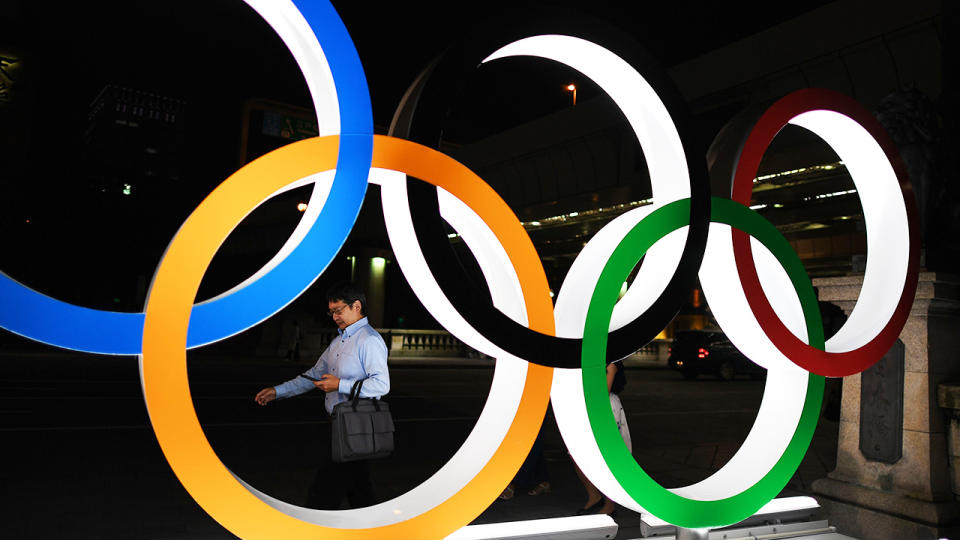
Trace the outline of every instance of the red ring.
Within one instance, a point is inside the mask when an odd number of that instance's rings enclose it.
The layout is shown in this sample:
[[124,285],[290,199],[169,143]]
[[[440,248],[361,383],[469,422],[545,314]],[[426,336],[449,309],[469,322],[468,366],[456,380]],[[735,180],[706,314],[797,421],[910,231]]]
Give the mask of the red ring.
[[840,377],[861,372],[874,364],[887,352],[897,339],[907,320],[914,300],[918,280],[920,241],[917,223],[917,211],[909,176],[897,149],[884,128],[867,109],[846,95],[827,89],[805,89],[791,93],[774,103],[757,121],[743,145],[736,164],[731,199],[745,205],[750,206],[753,182],[763,155],[776,134],[793,118],[800,114],[815,110],[829,110],[845,115],[860,124],[878,143],[889,161],[900,184],[907,216],[909,244],[907,274],[900,300],[890,320],[872,340],[857,349],[840,353],[830,353],[813,348],[796,337],[783,323],[774,311],[762,289],[755,266],[748,234],[733,228],[733,251],[738,272],[749,306],[764,332],[778,350],[798,366],[818,375]]

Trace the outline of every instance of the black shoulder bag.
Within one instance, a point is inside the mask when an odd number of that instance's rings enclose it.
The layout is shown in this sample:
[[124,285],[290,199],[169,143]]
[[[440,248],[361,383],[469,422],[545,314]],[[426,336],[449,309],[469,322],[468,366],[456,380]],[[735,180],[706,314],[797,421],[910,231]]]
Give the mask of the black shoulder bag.
[[364,380],[359,380],[354,383],[348,399],[334,406],[332,413],[332,462],[343,462],[380,458],[390,455],[394,448],[394,425],[388,404],[377,399],[360,398],[360,391]]

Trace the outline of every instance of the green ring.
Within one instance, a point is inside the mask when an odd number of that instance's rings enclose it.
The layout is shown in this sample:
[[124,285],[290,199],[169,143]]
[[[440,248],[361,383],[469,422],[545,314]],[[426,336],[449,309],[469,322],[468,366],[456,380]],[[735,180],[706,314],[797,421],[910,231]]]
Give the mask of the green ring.
[[[781,491],[796,471],[808,448],[817,423],[823,395],[824,377],[810,373],[799,423],[786,449],[772,469],[751,487],[726,499],[702,501],[681,497],[660,486],[638,465],[623,442],[609,403],[606,376],[606,349],[609,324],[621,285],[645,253],[656,241],[688,223],[690,200],[684,199],[669,204],[653,212],[634,226],[617,247],[605,265],[591,299],[586,318],[582,351],[582,379],[587,413],[596,442],[607,466],[628,495],[656,517],[685,528],[717,527],[739,522],[752,515]],[[728,224],[751,235],[769,249],[786,270],[800,298],[811,346],[822,350],[824,346],[823,327],[813,287],[796,253],[775,227],[760,215],[729,199],[713,198],[711,202],[711,221]]]

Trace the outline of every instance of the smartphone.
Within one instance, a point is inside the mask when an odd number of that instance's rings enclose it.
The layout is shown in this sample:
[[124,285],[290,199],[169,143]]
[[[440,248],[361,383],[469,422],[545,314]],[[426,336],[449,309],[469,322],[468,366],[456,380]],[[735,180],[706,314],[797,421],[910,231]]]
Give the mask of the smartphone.
[[315,382],[319,381],[319,379],[315,378],[312,377],[305,374],[301,374],[298,376],[309,380]]

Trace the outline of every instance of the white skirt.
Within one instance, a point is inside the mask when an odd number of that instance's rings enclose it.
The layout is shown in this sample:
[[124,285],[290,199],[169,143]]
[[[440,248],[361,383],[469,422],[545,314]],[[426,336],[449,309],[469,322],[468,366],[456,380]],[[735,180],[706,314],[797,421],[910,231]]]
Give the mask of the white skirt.
[[609,393],[610,401],[612,411],[617,423],[618,428],[628,450],[632,453],[632,442],[625,412],[618,394]]

